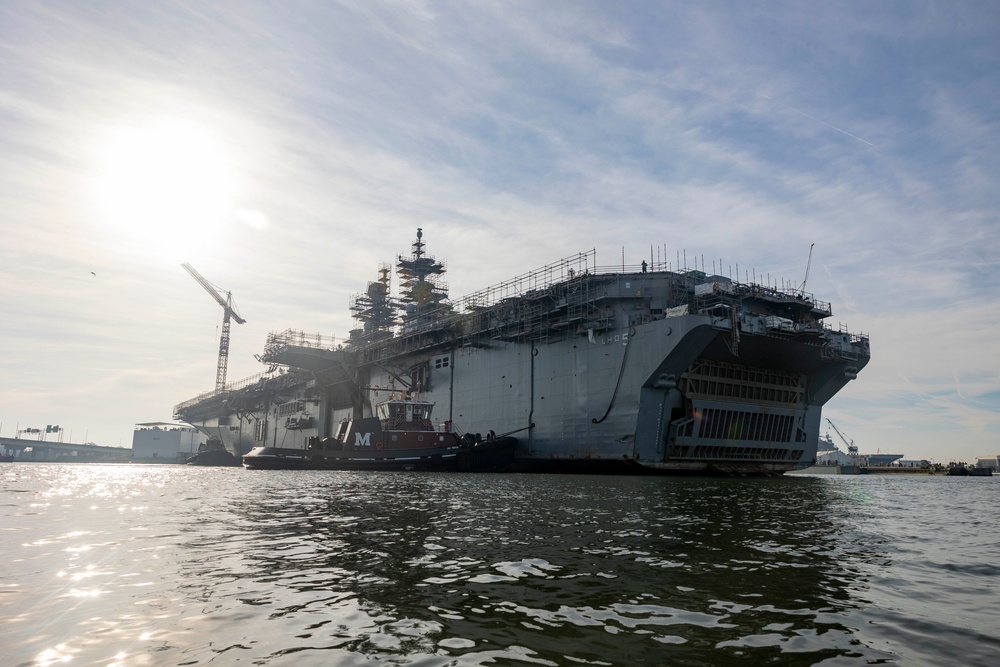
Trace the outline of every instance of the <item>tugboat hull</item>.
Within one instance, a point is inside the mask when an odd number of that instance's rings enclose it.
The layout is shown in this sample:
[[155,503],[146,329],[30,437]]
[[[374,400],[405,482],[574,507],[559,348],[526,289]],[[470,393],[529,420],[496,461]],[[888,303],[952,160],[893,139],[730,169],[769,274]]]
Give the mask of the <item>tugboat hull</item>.
[[338,451],[319,451],[285,448],[257,447],[243,457],[243,466],[252,470],[331,470],[400,471],[467,472],[484,471],[505,471],[513,464],[517,438],[503,437],[471,446],[461,446],[429,449],[391,450],[372,452]]

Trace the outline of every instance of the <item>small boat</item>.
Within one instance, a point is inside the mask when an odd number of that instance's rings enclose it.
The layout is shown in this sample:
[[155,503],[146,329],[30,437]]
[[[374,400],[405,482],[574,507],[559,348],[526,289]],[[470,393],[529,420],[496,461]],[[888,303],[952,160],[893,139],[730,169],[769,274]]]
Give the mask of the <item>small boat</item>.
[[376,416],[341,422],[335,436],[320,440],[312,439],[306,449],[300,449],[264,446],[255,448],[243,456],[243,465],[248,469],[347,470],[482,471],[505,471],[513,462],[517,439],[509,435],[497,436],[491,432],[484,437],[479,434],[459,434],[448,421],[437,428],[430,419],[434,403],[410,398],[404,394],[401,398],[392,397],[376,405]]
[[197,453],[187,458],[185,462],[189,465],[204,466],[240,466],[240,460],[226,449],[220,439],[210,438],[207,442],[200,445]]
[[947,474],[950,476],[984,476],[982,477],[992,476],[992,469],[983,467],[972,466],[968,466],[964,464],[957,464],[950,467]]

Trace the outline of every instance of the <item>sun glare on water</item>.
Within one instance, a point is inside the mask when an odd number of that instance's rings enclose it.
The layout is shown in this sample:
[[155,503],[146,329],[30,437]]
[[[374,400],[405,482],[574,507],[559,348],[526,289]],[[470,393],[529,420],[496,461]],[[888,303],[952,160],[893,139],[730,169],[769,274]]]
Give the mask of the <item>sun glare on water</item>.
[[147,254],[159,256],[168,261],[178,261],[193,247],[216,242],[233,215],[233,170],[223,145],[205,127],[178,121],[164,121],[140,127],[120,128],[113,131],[101,149],[97,173],[96,190],[100,222],[112,236],[112,241],[129,250],[140,245]]

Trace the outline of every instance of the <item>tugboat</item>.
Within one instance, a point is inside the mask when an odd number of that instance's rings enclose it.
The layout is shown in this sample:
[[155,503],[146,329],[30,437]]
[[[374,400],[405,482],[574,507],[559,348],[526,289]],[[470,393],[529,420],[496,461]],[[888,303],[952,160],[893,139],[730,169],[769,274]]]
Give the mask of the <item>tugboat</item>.
[[210,438],[207,442],[199,446],[198,452],[185,460],[188,465],[205,466],[239,466],[240,462],[238,458],[226,450],[221,440],[216,438]]
[[248,469],[334,470],[504,471],[513,463],[517,439],[509,435],[496,436],[492,431],[484,437],[479,434],[459,434],[449,421],[438,428],[430,421],[434,403],[408,397],[405,393],[400,397],[393,396],[376,405],[376,416],[342,421],[335,436],[320,440],[313,438],[306,450],[264,446],[255,448],[243,456],[243,465]]

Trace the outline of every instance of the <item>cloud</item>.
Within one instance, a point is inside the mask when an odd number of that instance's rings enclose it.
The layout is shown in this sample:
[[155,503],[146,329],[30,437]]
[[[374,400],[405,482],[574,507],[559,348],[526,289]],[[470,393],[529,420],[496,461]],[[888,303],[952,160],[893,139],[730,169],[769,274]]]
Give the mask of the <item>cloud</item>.
[[[156,243],[128,243],[102,226],[92,196],[94,169],[110,131],[166,118],[195,124],[209,131],[233,164],[232,216],[221,240],[198,234],[183,244],[187,258],[204,276],[231,291],[248,323],[233,330],[229,377],[261,371],[254,359],[268,332],[289,327],[343,335],[352,327],[347,301],[375,278],[378,264],[408,251],[417,227],[423,227],[429,252],[448,263],[453,298],[593,248],[601,265],[636,262],[654,252],[676,265],[678,256],[796,286],[802,281],[810,244],[816,243],[808,290],[833,303],[839,321],[872,335],[874,360],[828,407],[860,442],[867,431],[911,454],[932,452],[936,444],[913,432],[975,433],[963,451],[987,448],[999,367],[988,350],[998,323],[997,130],[993,110],[999,60],[991,11],[972,5],[899,7],[861,3],[824,7],[781,2],[762,9],[728,3],[611,5],[578,3],[471,4],[344,2],[290,11],[270,4],[169,2],[152,5],[12,3],[0,8],[0,37],[7,65],[0,105],[0,233],[0,312],[17,314],[2,324],[6,349],[0,395],[4,423],[41,418],[46,384],[24,378],[59,376],[63,391],[82,397],[98,373],[105,400],[73,414],[98,439],[128,438],[131,422],[167,418],[172,405],[212,386],[221,310]],[[114,411],[101,407],[121,389]]]

